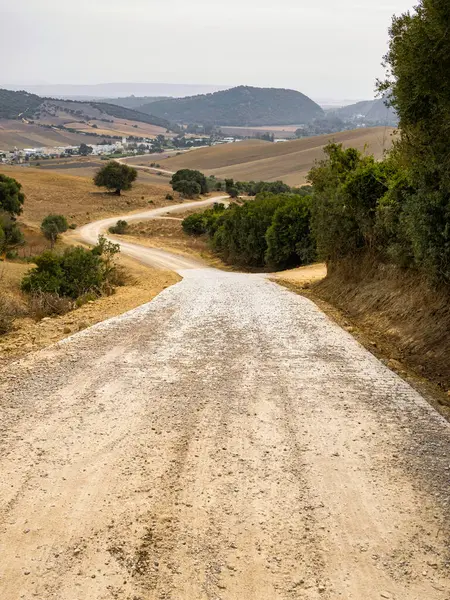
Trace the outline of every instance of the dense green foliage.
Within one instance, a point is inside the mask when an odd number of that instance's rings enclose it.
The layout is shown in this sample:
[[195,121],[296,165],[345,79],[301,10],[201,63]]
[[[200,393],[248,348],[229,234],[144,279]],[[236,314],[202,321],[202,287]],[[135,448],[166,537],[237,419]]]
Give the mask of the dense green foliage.
[[182,226],[185,233],[196,236],[206,234],[213,234],[216,229],[218,219],[225,209],[225,205],[221,203],[214,203],[213,208],[187,216],[182,222]]
[[21,190],[21,184],[14,179],[0,173],[0,255],[23,244],[24,238],[16,222],[16,217],[22,213],[25,196]]
[[24,237],[15,220],[9,213],[0,210],[0,254],[13,250],[24,243]]
[[23,115],[25,117],[33,114],[34,112],[43,101],[42,97],[23,91],[18,92],[2,89],[0,89],[0,119],[16,119]]
[[42,232],[46,239],[50,241],[52,248],[57,240],[59,235],[67,231],[69,227],[68,223],[66,219],[63,215],[59,215],[51,214],[44,218],[41,224],[40,228]]
[[87,250],[81,247],[69,247],[61,254],[50,251],[46,251],[35,259],[36,266],[22,280],[22,290],[29,293],[49,293],[76,299],[88,293],[99,295],[105,292],[110,292],[114,284],[116,269],[113,262],[113,257],[119,250],[119,246],[109,242],[103,238],[99,238],[99,244],[91,250]]
[[21,214],[25,197],[21,189],[21,184],[14,179],[0,173],[0,210],[9,214],[13,217],[17,216]]
[[185,98],[175,98],[154,102],[146,106],[140,107],[140,111],[148,111],[152,114],[170,121],[188,124],[193,123],[241,126],[274,125],[300,123],[306,123],[319,116],[323,115],[323,110],[308,97],[294,90],[240,86],[231,89],[210,94],[194,96]]
[[107,98],[107,103],[117,105],[122,107],[131,109],[139,111],[141,106],[150,104],[153,102],[168,99],[168,96],[137,96],[131,95],[131,96],[115,98]]
[[96,186],[105,187],[110,190],[112,190],[118,195],[120,195],[121,191],[131,189],[133,183],[137,177],[137,170],[134,168],[116,161],[109,161],[104,167],[100,168],[94,177],[94,182]]
[[[390,32],[390,46],[385,61],[390,70],[390,78],[379,86],[381,91],[388,92],[393,107],[399,115],[401,136],[396,148],[396,156],[406,168],[406,185],[408,193],[401,198],[401,206],[393,208],[404,229],[404,234],[411,244],[411,250],[416,264],[438,281],[450,282],[450,38],[449,34],[450,6],[448,0],[421,0],[413,13],[407,13],[394,18]],[[399,194],[395,193],[391,203],[399,203]]]
[[281,194],[261,193],[255,200],[245,202],[241,205],[233,203],[226,209],[223,204],[216,204],[212,209],[186,217],[183,222],[183,231],[192,235],[208,234],[211,246],[226,262],[252,268],[283,268],[304,264],[313,260],[315,256],[314,244],[310,231],[310,219],[309,198],[291,194]]
[[108,231],[113,234],[117,234],[121,235],[126,233],[128,226],[128,225],[127,221],[123,220],[118,220],[116,224],[116,225],[109,227]]
[[[204,194],[208,192],[208,183],[204,174],[197,170],[185,169],[181,169],[172,176],[171,183],[173,190],[181,193],[187,197],[194,197],[201,193]],[[195,186],[191,184],[198,184]]]

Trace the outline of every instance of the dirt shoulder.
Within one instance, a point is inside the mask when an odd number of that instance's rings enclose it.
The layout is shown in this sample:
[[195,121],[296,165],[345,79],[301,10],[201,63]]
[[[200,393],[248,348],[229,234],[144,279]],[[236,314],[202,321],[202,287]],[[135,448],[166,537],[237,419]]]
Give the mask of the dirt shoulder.
[[[436,305],[431,305],[428,317],[423,316],[425,309],[422,310],[422,320],[417,323],[417,311],[411,309],[410,303],[415,301],[405,288],[405,282],[400,282],[396,277],[396,285],[385,273],[382,289],[374,288],[372,281],[368,290],[368,284],[353,282],[334,276],[327,278],[325,265],[312,265],[310,266],[274,274],[271,279],[287,288],[310,299],[329,317],[352,335],[357,341],[414,388],[419,391],[436,410],[450,421],[450,394],[442,383],[442,368],[436,375],[432,364],[441,350],[442,344],[435,344],[434,353],[430,347],[428,352],[414,352],[410,330],[417,327],[415,336],[424,340],[438,327],[446,327],[439,315],[432,315]],[[381,304],[381,292],[386,293],[386,289],[397,296],[397,306],[404,305],[405,315],[402,319],[396,312],[395,302],[386,303],[385,308]],[[442,299],[436,297],[434,302],[440,304]]]
[[[0,336],[0,359],[4,365],[7,361],[19,358],[27,354],[48,346],[94,324],[119,315],[150,301],[164,289],[178,282],[181,278],[176,273],[144,266],[122,255],[118,260],[119,265],[125,267],[129,276],[129,283],[122,287],[117,288],[115,293],[111,296],[102,297],[64,315],[45,318],[37,322],[30,318],[16,319],[13,332]],[[3,263],[4,278],[0,288],[7,289],[13,294],[20,298],[20,280],[31,266],[18,263]],[[3,268],[0,264],[0,273]]]

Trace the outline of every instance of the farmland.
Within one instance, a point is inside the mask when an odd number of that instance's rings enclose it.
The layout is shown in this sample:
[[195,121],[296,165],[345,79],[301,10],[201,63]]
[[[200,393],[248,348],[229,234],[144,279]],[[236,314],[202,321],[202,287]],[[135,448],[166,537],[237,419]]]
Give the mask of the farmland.
[[[323,157],[323,147],[331,140],[342,143],[346,147],[352,146],[362,151],[374,154],[377,158],[381,158],[384,151],[390,148],[394,129],[379,127],[378,128],[360,129],[284,142],[276,144],[259,140],[250,140],[237,143],[198,149],[182,155],[168,158],[159,162],[162,168],[173,171],[183,168],[199,169],[207,174],[223,178],[231,177],[237,180],[257,180],[274,181],[280,179],[290,185],[300,185],[305,183],[307,174],[315,162]],[[129,160],[129,164],[146,164],[144,156]]]

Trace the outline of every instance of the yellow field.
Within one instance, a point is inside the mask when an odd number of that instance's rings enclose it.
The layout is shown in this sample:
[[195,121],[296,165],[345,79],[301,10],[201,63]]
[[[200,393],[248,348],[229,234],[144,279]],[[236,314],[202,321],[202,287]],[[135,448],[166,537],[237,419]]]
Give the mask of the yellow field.
[[[0,150],[12,150],[16,147],[18,148],[49,147],[71,145],[77,145],[83,142],[89,144],[97,144],[101,139],[93,136],[85,135],[78,133],[73,133],[66,131],[41,127],[37,125],[16,120],[5,120],[3,118],[0,122]],[[98,130],[91,130],[96,132]]]
[[74,222],[78,225],[109,215],[119,215],[139,209],[156,207],[166,203],[165,198],[167,187],[151,185],[138,181],[130,191],[122,193],[121,197],[110,194],[94,185],[91,177],[83,177],[47,170],[13,166],[1,165],[0,172],[16,179],[22,184],[26,198],[24,206],[24,211],[20,218],[21,222],[31,225],[38,225],[46,215],[53,213],[64,214],[70,222]]
[[[214,175],[220,178],[231,177],[240,181],[257,180],[273,181],[280,179],[290,185],[300,185],[305,183],[307,174],[316,161],[323,158],[323,147],[331,140],[341,143],[346,147],[353,147],[381,158],[384,151],[391,147],[394,129],[379,127],[375,128],[360,129],[333,134],[300,139],[276,144],[259,140],[251,140],[200,149],[159,161],[162,168],[175,171],[181,168],[199,169],[208,175]],[[137,162],[144,163],[143,157],[138,157]],[[149,158],[148,162],[155,160]]]
[[[125,137],[134,136],[144,138],[154,138],[160,134],[166,134],[166,129],[158,126],[140,122],[139,123],[111,117],[115,122],[109,123],[93,119],[86,123],[75,122],[71,123],[66,123],[66,126],[72,128],[88,133],[93,132],[100,135],[111,136],[120,135]],[[98,127],[93,129],[94,124]]]

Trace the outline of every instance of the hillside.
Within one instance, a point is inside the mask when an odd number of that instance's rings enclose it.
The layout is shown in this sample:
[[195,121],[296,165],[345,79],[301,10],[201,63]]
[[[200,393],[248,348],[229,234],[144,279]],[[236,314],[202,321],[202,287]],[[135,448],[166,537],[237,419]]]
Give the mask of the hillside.
[[[89,102],[44,98],[22,91],[17,92],[0,89],[0,148],[8,148],[12,146],[23,147],[41,145],[52,145],[52,138],[61,143],[72,144],[80,143],[80,136],[92,136],[88,141],[84,137],[81,141],[92,142],[99,137],[120,137],[124,136],[153,137],[173,128],[177,130],[176,126],[172,126],[166,119],[154,116],[148,113],[141,113],[132,109],[110,103],[93,101]],[[49,141],[43,143],[38,142],[39,137]],[[15,133],[18,128],[22,131]]]
[[385,100],[382,98],[367,101],[363,101],[328,112],[332,113],[345,120],[357,120],[363,118],[366,123],[384,123],[395,126],[398,122],[396,112],[385,104]]
[[107,103],[116,105],[135,110],[140,111],[140,107],[159,101],[166,100],[170,98],[167,96],[158,96],[154,97],[146,96],[141,97],[132,95],[125,97],[111,98],[103,99],[102,102],[107,102]]
[[[307,173],[316,161],[323,157],[323,147],[331,140],[342,143],[347,147],[351,146],[363,151],[367,146],[367,152],[374,154],[377,158],[381,158],[383,151],[391,146],[393,129],[380,127],[353,130],[331,135],[324,135],[279,143],[273,143],[256,140],[252,140],[194,150],[185,154],[160,161],[161,167],[168,170],[175,171],[181,168],[193,168],[221,178],[231,177],[240,181],[259,180],[274,181],[280,179],[290,185],[300,185],[305,183]],[[145,164],[145,157],[137,157],[128,163]]]
[[140,111],[149,113],[173,122],[184,123],[205,123],[218,125],[245,126],[296,124],[306,123],[319,116],[323,115],[323,110],[314,102],[302,93],[292,90],[269,88],[260,88],[240,86],[231,89],[214,93],[184,98],[175,98],[154,102],[140,107]]

